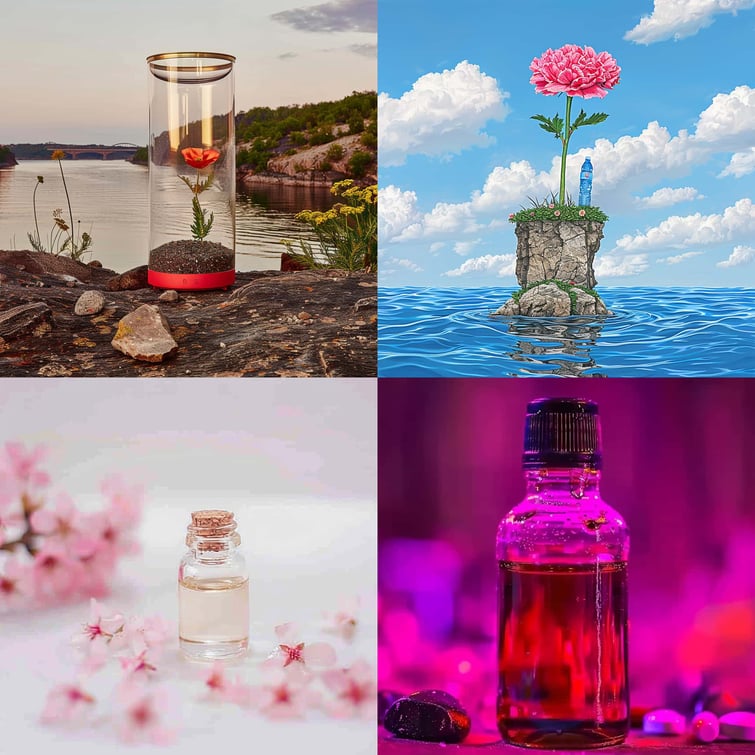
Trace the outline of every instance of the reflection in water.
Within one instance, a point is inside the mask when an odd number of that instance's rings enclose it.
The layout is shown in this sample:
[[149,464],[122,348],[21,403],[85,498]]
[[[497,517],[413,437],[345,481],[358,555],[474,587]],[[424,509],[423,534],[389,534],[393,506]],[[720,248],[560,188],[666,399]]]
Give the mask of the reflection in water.
[[[512,317],[503,319],[510,320],[508,331],[518,339],[507,355],[513,360],[529,365],[529,369],[524,368],[523,371],[535,374],[551,374],[559,376],[579,376],[586,371],[595,369],[598,365],[591,355],[591,348],[596,346],[602,330],[604,318],[590,317],[571,317],[557,320],[553,318],[536,318]],[[591,376],[606,376],[592,371]]]

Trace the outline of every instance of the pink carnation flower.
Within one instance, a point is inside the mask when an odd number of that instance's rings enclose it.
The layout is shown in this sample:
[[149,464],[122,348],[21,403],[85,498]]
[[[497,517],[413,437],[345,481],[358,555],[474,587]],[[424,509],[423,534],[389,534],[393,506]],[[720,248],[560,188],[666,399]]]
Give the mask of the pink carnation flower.
[[584,217],[586,213],[585,210],[580,210],[579,212],[579,216],[582,217]]
[[586,99],[594,97],[603,98],[609,90],[619,83],[620,69],[615,60],[608,52],[595,53],[594,49],[588,46],[583,48],[577,45],[568,44],[556,50],[549,49],[539,58],[534,58],[530,66],[532,73],[530,83],[535,85],[537,93],[548,95],[566,94],[570,96],[578,96]]
[[559,210],[555,210],[554,212],[554,216],[557,217],[559,217],[561,213],[560,212]]

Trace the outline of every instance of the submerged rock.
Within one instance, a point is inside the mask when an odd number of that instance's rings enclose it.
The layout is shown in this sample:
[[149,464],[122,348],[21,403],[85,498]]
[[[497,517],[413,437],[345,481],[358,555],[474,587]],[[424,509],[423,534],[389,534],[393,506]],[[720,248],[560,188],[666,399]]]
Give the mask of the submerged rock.
[[470,717],[459,701],[448,693],[438,690],[428,690],[417,692],[394,702],[385,715],[384,728],[398,737],[429,742],[458,743],[464,740],[469,732],[471,725]]
[[178,345],[171,335],[169,323],[154,305],[145,304],[140,307],[120,320],[116,334],[111,343],[115,349],[135,359],[150,362],[160,362],[176,353]]
[[521,294],[517,300],[509,299],[493,315],[540,317],[567,317],[573,315],[607,315],[611,314],[607,309],[601,299],[578,288],[571,288],[568,292],[552,282],[537,285]]

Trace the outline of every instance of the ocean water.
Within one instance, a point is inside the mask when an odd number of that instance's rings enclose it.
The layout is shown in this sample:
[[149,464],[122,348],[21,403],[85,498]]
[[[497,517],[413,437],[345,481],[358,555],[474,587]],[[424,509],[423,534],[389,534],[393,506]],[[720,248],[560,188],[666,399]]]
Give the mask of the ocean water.
[[612,316],[605,317],[533,318],[492,316],[493,312],[514,292],[515,288],[488,288],[467,289],[381,288],[379,296],[379,336],[378,375],[382,377],[595,376],[620,377],[650,376],[665,377],[755,376],[755,289],[601,287],[600,292]]

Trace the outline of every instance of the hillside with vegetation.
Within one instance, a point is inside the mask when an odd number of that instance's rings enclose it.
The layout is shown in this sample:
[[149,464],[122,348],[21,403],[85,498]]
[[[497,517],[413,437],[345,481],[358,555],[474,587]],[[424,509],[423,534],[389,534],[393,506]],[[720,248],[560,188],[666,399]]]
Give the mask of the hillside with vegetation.
[[0,145],[0,168],[5,167],[9,167],[13,166],[17,164],[16,157],[9,147]]
[[375,92],[354,92],[341,100],[301,105],[283,106],[276,108],[260,107],[238,113],[236,118],[237,164],[240,178],[248,182],[284,180],[331,183],[342,178],[352,178],[363,184],[375,182],[377,165],[377,97]]

